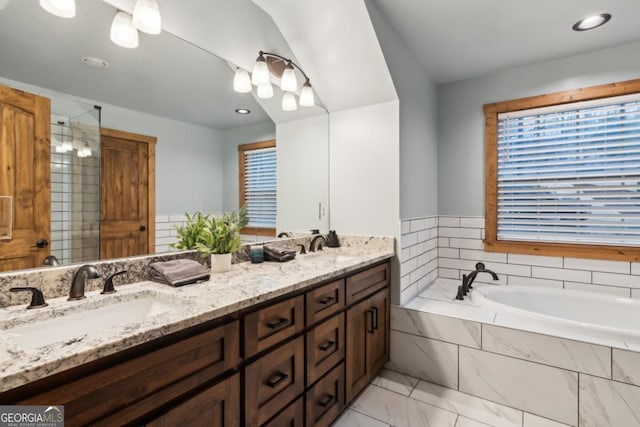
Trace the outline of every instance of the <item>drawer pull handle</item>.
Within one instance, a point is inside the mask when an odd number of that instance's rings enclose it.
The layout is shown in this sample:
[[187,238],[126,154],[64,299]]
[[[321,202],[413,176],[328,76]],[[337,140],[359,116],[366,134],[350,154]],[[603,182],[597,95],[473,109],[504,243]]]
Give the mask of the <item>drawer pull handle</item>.
[[331,348],[335,346],[336,343],[335,342],[330,340],[331,341],[328,341],[319,346],[319,347],[322,351],[326,351]]
[[325,408],[331,404],[335,399],[335,396],[331,395],[327,395],[318,401],[318,404],[324,408]]
[[367,332],[371,334],[374,334],[375,329],[374,326],[374,313],[373,309],[370,309],[366,311],[367,316],[368,318],[370,314],[371,315],[371,319],[368,327]]
[[326,296],[319,300],[319,302],[320,304],[325,305],[329,305],[333,304],[338,301],[337,300],[335,297],[327,296]]
[[373,328],[374,330],[378,330],[378,310],[377,306],[372,308],[373,312]]
[[267,380],[267,385],[272,388],[274,388],[280,383],[289,377],[286,373],[279,372]]
[[272,329],[279,329],[283,327],[289,323],[289,320],[285,318],[278,318],[277,320],[271,321],[267,323],[267,326]]

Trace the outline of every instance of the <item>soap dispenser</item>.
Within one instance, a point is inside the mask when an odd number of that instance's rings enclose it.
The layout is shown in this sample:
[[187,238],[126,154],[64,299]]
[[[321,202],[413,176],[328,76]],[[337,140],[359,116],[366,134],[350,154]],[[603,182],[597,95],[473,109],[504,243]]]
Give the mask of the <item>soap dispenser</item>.
[[335,248],[340,247],[340,243],[337,235],[335,230],[330,230],[327,237],[327,247]]

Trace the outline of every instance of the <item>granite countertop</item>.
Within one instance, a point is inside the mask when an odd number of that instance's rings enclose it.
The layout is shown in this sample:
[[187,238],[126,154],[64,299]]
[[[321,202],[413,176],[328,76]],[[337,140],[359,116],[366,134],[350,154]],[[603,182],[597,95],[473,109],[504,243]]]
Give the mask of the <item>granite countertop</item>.
[[[87,298],[80,301],[67,301],[65,297],[47,300],[49,307],[27,311],[24,306],[13,306],[0,309],[0,392],[12,389],[25,384],[75,367],[192,326],[233,313],[248,307],[356,270],[394,256],[394,239],[386,237],[350,237],[339,249],[327,248],[315,254],[301,255],[286,263],[265,262],[261,264],[241,263],[233,265],[230,272],[212,274],[210,281],[176,288],[149,281],[120,286],[115,294],[101,295],[98,290],[86,293]],[[11,334],[11,328],[31,325],[38,321],[85,313],[90,316],[92,311],[104,307],[148,297],[152,297],[162,305],[166,302],[162,313],[144,319],[106,328],[98,321],[93,325],[83,324],[90,332],[77,334],[72,331],[59,331],[70,336],[43,337],[44,341],[56,341],[42,346],[20,344]]]

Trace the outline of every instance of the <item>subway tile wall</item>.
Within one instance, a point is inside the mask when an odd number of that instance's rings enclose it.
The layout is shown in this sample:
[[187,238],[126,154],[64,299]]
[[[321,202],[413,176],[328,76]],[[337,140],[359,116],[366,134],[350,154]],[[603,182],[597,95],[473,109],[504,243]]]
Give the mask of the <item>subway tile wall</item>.
[[640,297],[640,263],[630,262],[570,258],[485,252],[482,240],[484,236],[484,217],[435,216],[402,221],[401,252],[401,304],[405,304],[418,294],[437,277],[456,279],[461,279],[462,275],[475,269],[475,264],[479,261],[484,262],[487,268],[496,272],[501,279],[497,282],[493,281],[489,275],[478,275],[476,282],[509,285],[530,285],[583,290],[627,297]]

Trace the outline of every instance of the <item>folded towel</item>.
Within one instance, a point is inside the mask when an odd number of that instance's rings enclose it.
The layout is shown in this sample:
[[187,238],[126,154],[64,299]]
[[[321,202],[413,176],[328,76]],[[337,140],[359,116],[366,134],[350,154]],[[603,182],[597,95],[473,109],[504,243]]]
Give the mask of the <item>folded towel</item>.
[[274,242],[263,245],[264,257],[265,261],[272,261],[283,262],[288,261],[295,258],[297,251],[291,247],[288,242]]
[[187,259],[179,259],[171,261],[153,263],[149,265],[149,273],[152,281],[168,284],[172,286],[180,286],[210,279],[210,273],[206,268],[196,261]]

